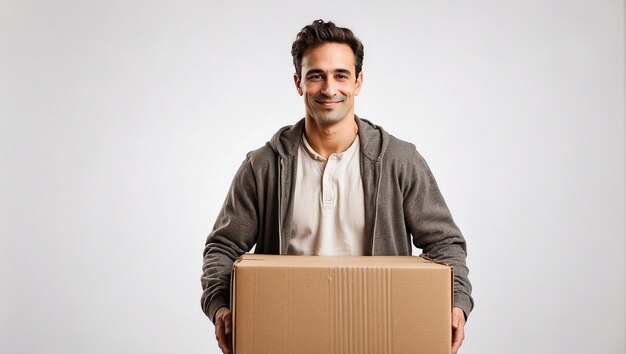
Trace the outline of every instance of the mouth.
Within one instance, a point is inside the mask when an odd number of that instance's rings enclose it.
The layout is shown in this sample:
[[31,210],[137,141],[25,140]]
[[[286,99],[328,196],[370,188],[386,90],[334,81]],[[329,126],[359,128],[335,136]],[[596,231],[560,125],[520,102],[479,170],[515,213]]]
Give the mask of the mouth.
[[331,108],[340,103],[344,101],[328,101],[316,100],[316,104],[317,103],[326,108]]

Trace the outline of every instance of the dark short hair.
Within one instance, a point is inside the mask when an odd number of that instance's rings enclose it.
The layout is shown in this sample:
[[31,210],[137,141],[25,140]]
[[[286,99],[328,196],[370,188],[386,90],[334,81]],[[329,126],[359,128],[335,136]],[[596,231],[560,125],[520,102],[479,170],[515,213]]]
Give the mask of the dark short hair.
[[297,35],[296,39],[293,43],[291,52],[296,73],[301,78],[301,64],[304,53],[307,49],[317,47],[327,43],[338,43],[347,44],[352,50],[355,56],[355,65],[357,78],[362,69],[362,65],[364,56],[364,48],[362,43],[353,33],[350,29],[338,27],[331,21],[326,22],[320,19],[315,21],[310,25],[305,26]]

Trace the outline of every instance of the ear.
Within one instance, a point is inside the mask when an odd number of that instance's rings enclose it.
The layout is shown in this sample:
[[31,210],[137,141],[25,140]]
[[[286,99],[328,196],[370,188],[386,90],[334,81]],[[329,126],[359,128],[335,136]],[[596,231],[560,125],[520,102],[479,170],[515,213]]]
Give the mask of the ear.
[[358,76],[357,79],[355,86],[355,90],[354,95],[357,96],[360,92],[362,86],[363,80],[363,72],[361,71]]
[[299,76],[296,74],[295,73],[293,77],[296,88],[299,95],[302,96],[303,94],[301,86],[301,82]]

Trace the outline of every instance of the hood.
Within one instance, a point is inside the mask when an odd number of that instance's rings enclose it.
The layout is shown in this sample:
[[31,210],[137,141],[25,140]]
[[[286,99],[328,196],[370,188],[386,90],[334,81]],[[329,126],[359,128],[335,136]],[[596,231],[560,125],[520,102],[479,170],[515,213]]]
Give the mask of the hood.
[[[355,119],[358,125],[358,132],[360,140],[361,148],[362,153],[369,159],[375,161],[383,157],[389,141],[389,135],[383,128],[355,115]],[[305,128],[305,119],[303,118],[294,125],[286,126],[278,130],[269,141],[270,146],[283,158],[289,157],[296,154]]]

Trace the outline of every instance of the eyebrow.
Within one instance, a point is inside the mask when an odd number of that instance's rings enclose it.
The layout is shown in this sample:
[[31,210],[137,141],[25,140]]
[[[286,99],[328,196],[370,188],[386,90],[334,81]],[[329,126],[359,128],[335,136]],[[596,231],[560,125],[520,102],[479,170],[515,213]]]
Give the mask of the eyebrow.
[[[306,72],[305,76],[307,76],[311,74],[325,74],[325,71],[321,69],[311,69]],[[335,69],[334,68],[333,73],[338,73],[347,74],[349,77],[352,73],[351,71],[347,69],[343,69],[339,68],[340,69]]]

